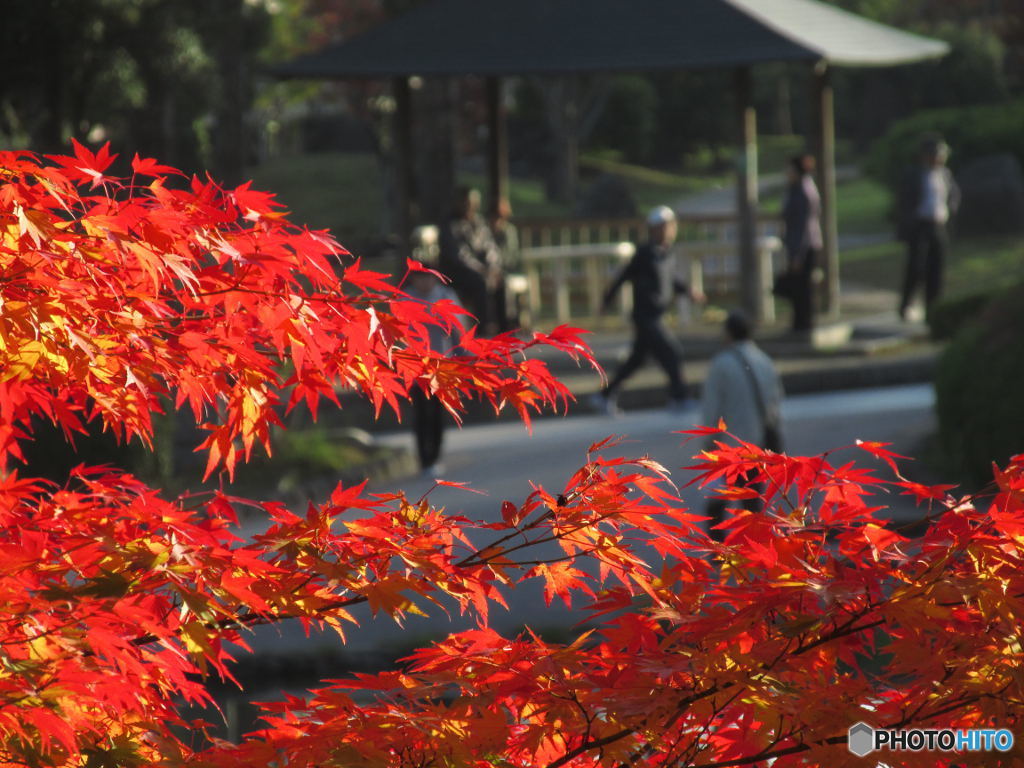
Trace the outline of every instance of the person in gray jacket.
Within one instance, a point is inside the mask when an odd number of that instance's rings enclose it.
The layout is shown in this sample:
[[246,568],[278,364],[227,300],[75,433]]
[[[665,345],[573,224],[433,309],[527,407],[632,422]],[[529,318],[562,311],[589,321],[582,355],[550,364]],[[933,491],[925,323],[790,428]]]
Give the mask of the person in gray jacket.
[[[752,327],[745,315],[738,311],[731,311],[725,321],[726,347],[712,358],[703,390],[701,424],[716,426],[720,420],[724,421],[729,432],[740,440],[773,450],[781,451],[781,404],[784,393],[781,380],[772,361],[752,339]],[[711,518],[712,536],[718,538],[720,531],[715,531],[713,526],[724,520],[725,502],[717,498],[711,498],[707,511]],[[745,502],[747,509],[759,509],[759,499]],[[722,439],[716,435],[708,440]]]

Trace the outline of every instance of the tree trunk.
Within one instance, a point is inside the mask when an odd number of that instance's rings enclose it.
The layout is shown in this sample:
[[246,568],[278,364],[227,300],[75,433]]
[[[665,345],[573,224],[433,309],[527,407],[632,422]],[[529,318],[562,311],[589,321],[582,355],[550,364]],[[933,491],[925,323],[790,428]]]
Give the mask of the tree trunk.
[[775,120],[776,133],[780,135],[792,135],[794,131],[792,117],[792,101],[788,71],[782,73],[777,80]]
[[246,26],[244,16],[244,0],[222,0],[216,5],[221,9],[222,18],[220,43],[217,50],[218,69],[221,83],[220,96],[217,111],[216,137],[215,141],[217,174],[222,182],[230,185],[239,183],[244,179],[245,149],[244,120],[247,107],[245,67],[244,35]]
[[583,83],[578,76],[567,75],[538,81],[537,85],[543,97],[547,125],[550,136],[553,153],[546,189],[548,200],[575,205],[579,184],[579,149],[581,144],[591,132],[606,104],[609,91],[609,81],[607,77],[597,77]]
[[455,101],[455,82],[449,78],[432,78],[423,80],[423,85],[414,96],[418,139],[415,143],[417,150],[418,179],[417,200],[421,219],[426,222],[440,223],[447,219],[451,211],[455,186],[455,147],[456,121],[454,105]]

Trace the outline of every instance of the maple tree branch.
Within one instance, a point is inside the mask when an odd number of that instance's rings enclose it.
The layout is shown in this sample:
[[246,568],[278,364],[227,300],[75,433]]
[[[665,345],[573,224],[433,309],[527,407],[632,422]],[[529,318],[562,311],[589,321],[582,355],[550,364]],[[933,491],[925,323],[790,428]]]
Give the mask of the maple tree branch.
[[[684,715],[686,710],[692,703],[725,689],[735,686],[740,686],[722,705],[714,707],[712,716],[702,728],[702,733],[706,733],[711,721],[745,691],[748,686],[737,683],[728,683],[722,686],[714,686],[700,693],[686,697],[678,703],[675,713],[660,727],[664,730],[670,728]],[[773,661],[762,667],[769,672],[783,657],[797,655],[834,639],[861,631],[885,623],[885,619],[856,627],[848,625],[875,606],[871,606],[851,619],[847,626],[830,633],[805,646],[789,651],[788,646],[779,653]],[[692,768],[724,768],[754,763],[773,757],[778,757],[805,751],[809,747],[801,746],[773,752],[769,751],[774,745],[788,737],[782,735],[782,715],[776,737],[766,750],[755,756],[734,761],[723,761],[696,766]],[[619,768],[627,768],[648,755],[654,750],[650,744],[634,752],[627,762],[620,764]],[[847,741],[845,736],[839,741],[828,741],[823,743],[841,743]],[[691,743],[697,745],[699,737]]]
[[594,740],[587,741],[575,748],[571,750],[561,757],[547,764],[546,768],[559,768],[589,751],[607,746],[636,733],[636,728],[630,727],[604,737]]
[[[765,750],[754,755],[736,759],[699,764],[688,768],[729,768],[733,766],[740,766],[799,753],[811,749],[807,744],[801,744],[778,750]],[[900,728],[915,722],[923,722],[957,710],[974,703],[981,699],[981,694],[963,698],[954,703],[916,719],[910,718],[905,718],[896,723],[883,727],[889,729]],[[814,743],[817,745],[834,745],[848,742],[847,735],[830,737]]]
[[[804,743],[791,747],[770,751],[763,751],[754,755],[738,758],[694,765],[687,768],[727,768],[752,764],[775,758],[796,754],[809,750],[812,747]],[[846,735],[831,737],[814,743],[818,745],[834,745],[846,743],[848,739]]]
[[[522,522],[518,525],[513,526],[514,530],[508,534],[480,548],[466,556],[455,565],[459,567],[469,567],[475,565],[473,560],[489,550],[496,548],[505,542],[520,536],[525,538],[526,532],[536,528],[546,521],[555,518],[555,511],[549,507],[532,521]],[[483,563],[487,562],[494,556],[507,554],[512,551],[523,548],[554,540],[549,538],[531,541],[527,538],[523,543],[512,549],[496,551],[486,559],[477,562]],[[583,487],[578,487],[566,495],[558,497],[556,506],[561,509],[583,495]],[[578,528],[568,533],[573,533],[582,528]],[[593,471],[588,479],[592,481]]]
[[[534,521],[516,528],[514,531],[480,548],[466,556],[456,564],[456,567],[471,567],[477,564],[474,559],[491,549],[499,547],[503,543],[519,536],[525,536],[526,532],[538,526],[545,521],[554,517],[554,512],[549,509]],[[522,545],[516,545],[520,548],[531,546],[535,543],[528,539]],[[516,549],[495,551],[494,555],[505,554]],[[490,556],[484,560],[477,560],[478,564],[489,561]]]
[[[304,614],[281,614],[267,615],[254,612],[249,612],[238,616],[228,617],[212,622],[204,622],[203,627],[209,629],[235,629],[273,624],[284,620],[310,618]],[[361,595],[331,602],[319,607],[317,611],[321,613],[367,602],[369,597]],[[163,638],[148,634],[131,639],[130,645],[141,646],[157,642]],[[95,653],[87,650],[84,655],[91,656]]]
[[853,623],[864,614],[860,614],[851,619],[842,629],[838,628],[830,633],[819,638],[806,645],[802,645],[791,652],[791,655],[799,655],[807,651],[836,639],[860,632],[864,630],[871,629],[886,624],[888,620],[884,618],[879,619],[860,626],[853,626]]

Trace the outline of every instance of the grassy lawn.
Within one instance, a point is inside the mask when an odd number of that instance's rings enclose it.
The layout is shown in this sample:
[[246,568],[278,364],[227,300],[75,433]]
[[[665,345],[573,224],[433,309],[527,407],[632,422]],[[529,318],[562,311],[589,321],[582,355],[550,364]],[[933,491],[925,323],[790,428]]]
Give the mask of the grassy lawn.
[[[384,202],[380,171],[375,155],[369,154],[320,153],[272,159],[248,170],[255,187],[277,193],[279,201],[288,207],[295,222],[319,229],[328,228],[342,243],[361,242],[378,235]],[[584,158],[581,162],[584,178],[581,184],[585,189],[587,178],[603,172],[614,173],[623,178],[633,194],[640,212],[658,204],[666,203],[727,181],[723,176],[684,176],[600,158]],[[542,180],[516,177],[510,180],[510,199],[516,215],[563,217],[571,215],[571,206],[547,202]],[[458,180],[484,189],[487,179],[481,174],[463,174]]]
[[[277,192],[279,201],[288,207],[295,222],[319,229],[328,229],[342,242],[363,242],[378,236],[384,202],[380,170],[375,156],[371,154],[320,153],[272,159],[249,170],[255,187]],[[680,175],[597,157],[584,157],[581,161],[584,187],[597,173],[612,173],[622,177],[632,193],[641,212],[655,205],[670,202],[731,181],[727,175],[708,176]],[[840,230],[846,233],[865,233],[888,231],[891,227],[886,219],[889,202],[886,191],[869,179],[858,179],[840,184],[838,189]],[[510,201],[517,215],[563,217],[571,215],[571,207],[545,200],[544,183],[538,179],[514,178],[510,180]],[[781,205],[781,192],[766,197],[761,206],[766,212],[777,212]],[[484,188],[487,180],[477,173],[460,176],[460,181]]]
[[[572,212],[571,206],[547,201],[543,181],[539,179],[529,179],[514,177],[509,179],[509,199],[515,216],[530,217],[569,217]],[[459,183],[469,185],[483,191],[487,189],[488,183],[487,178],[482,174],[460,174],[458,178]]]
[[[660,204],[669,204],[687,195],[696,193],[727,181],[723,176],[684,176],[595,156],[585,156],[580,159],[581,173],[580,187],[582,192],[599,174],[610,173],[621,177],[631,192],[640,213]],[[509,197],[515,215],[526,217],[543,217],[564,218],[572,215],[572,206],[546,201],[543,180],[514,177],[510,179]],[[459,181],[484,189],[488,181],[482,174],[462,174]]]
[[[293,221],[315,228],[327,228],[344,244],[359,246],[378,237],[383,203],[383,191],[377,159],[371,154],[326,153],[277,159],[250,170],[255,187],[276,192],[279,200],[291,210]],[[1017,237],[974,237],[954,240],[947,275],[947,294],[952,296],[998,288],[1024,278],[1024,242]],[[582,160],[585,173],[612,172],[625,178],[641,210],[729,181],[726,177],[685,176],[593,157]],[[890,200],[887,190],[867,177],[842,182],[837,186],[839,229],[845,235],[888,233],[893,232],[888,216]],[[888,242],[842,251],[841,258],[842,279],[877,287],[898,288],[904,267],[904,248],[901,243]],[[516,178],[510,181],[511,202],[518,216],[569,216],[569,208],[546,202],[541,180]],[[767,211],[779,211],[781,192],[766,197],[761,206]],[[460,181],[484,186],[485,178],[469,175]]]
[[582,173],[610,173],[622,177],[632,193],[641,212],[660,204],[669,204],[682,197],[701,192],[728,182],[728,177],[721,175],[682,175],[597,157],[582,157],[580,163]]
[[[1024,277],[1024,238],[1004,236],[957,238],[951,244],[946,274],[945,294],[951,297],[984,292],[991,292],[1018,282]],[[898,289],[902,283],[905,260],[905,244],[893,241],[845,251],[841,254],[841,279],[869,286]]]
[[1019,282],[1024,278],[1024,239],[1018,237],[992,236],[983,238],[973,238],[956,241],[952,244],[950,266],[948,272],[948,294],[952,296],[997,290]]
[[[838,226],[840,234],[855,235],[889,233],[893,231],[893,225],[889,219],[891,194],[881,185],[866,176],[839,182],[836,189]],[[764,197],[760,206],[763,212],[771,214],[780,214],[784,191],[780,189]]]
[[865,177],[861,177],[837,183],[837,214],[839,231],[844,234],[865,234],[888,233],[893,231],[893,225],[889,218],[891,203],[891,195],[887,189],[872,179]]
[[317,229],[328,229],[343,244],[361,245],[378,237],[384,202],[380,170],[375,155],[368,154],[318,153],[314,154],[275,158],[249,170],[255,188],[276,192],[279,201],[290,209],[292,221]]

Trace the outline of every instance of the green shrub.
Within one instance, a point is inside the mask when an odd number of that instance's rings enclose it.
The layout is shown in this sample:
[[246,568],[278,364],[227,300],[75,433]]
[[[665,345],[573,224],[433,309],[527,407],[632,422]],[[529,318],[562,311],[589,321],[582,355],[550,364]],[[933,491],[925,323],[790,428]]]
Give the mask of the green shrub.
[[977,318],[978,314],[988,305],[992,298],[992,291],[987,291],[954,296],[941,299],[928,309],[928,321],[931,337],[936,340],[950,339],[965,325],[970,321]]
[[1020,354],[1021,340],[1024,336],[1024,283],[999,295],[988,304],[975,321],[963,326],[940,358],[936,374],[936,408],[938,417],[940,446],[952,469],[958,471],[966,482],[978,486],[990,478],[992,461],[1003,465],[1008,458],[1024,450],[1024,355]]
[[655,119],[658,102],[658,94],[649,79],[638,75],[620,75],[612,78],[607,104],[593,131],[588,143],[595,148],[613,149],[621,153],[621,158],[628,162],[641,163],[649,161],[653,153],[656,128]]
[[927,133],[936,132],[942,135],[951,148],[950,166],[954,172],[971,161],[983,156],[1001,153],[1013,154],[1024,165],[1024,99],[1004,103],[924,111],[892,124],[886,134],[872,145],[865,166],[868,173],[894,191],[898,189],[899,182],[907,167],[917,162],[921,138]]

